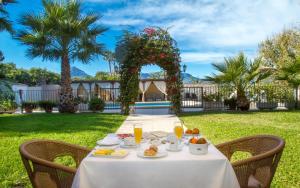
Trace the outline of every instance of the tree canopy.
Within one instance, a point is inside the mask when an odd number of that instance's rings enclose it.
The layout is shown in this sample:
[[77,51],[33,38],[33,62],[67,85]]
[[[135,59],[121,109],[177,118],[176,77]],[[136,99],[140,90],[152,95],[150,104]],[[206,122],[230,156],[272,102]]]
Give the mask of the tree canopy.
[[31,86],[43,84],[43,83],[48,84],[59,84],[60,82],[60,75],[54,72],[49,71],[45,69],[37,68],[32,68],[28,70],[24,69],[18,69],[14,63],[0,63],[0,78],[3,79],[13,82],[26,84]]

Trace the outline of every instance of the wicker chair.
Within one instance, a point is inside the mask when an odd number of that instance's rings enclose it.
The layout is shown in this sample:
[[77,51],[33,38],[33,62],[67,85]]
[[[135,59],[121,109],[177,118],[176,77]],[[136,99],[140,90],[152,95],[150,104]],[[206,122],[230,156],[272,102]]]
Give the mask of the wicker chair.
[[23,163],[26,169],[31,182],[34,188],[67,188],[71,187],[74,176],[77,170],[74,168],[62,165],[54,162],[57,157],[68,156],[72,157],[76,163],[76,168],[77,168],[82,160],[91,150],[84,147],[74,145],[58,141],[48,140],[33,140],[22,144],[19,149]]
[[238,139],[217,145],[216,147],[230,160],[234,152],[239,151],[245,152],[249,152],[252,156],[246,159],[240,160],[241,161],[232,162],[232,165],[235,172],[241,188],[260,187],[266,188],[270,187],[273,178],[283,150],[285,145],[284,140],[280,138],[275,136],[265,135],[259,135],[255,136],[251,136]]

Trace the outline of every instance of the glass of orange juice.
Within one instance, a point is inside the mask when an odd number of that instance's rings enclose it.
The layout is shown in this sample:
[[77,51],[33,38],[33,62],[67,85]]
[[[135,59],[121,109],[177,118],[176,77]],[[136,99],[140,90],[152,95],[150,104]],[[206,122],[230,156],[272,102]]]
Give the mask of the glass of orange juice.
[[184,132],[182,122],[181,121],[178,121],[174,122],[174,132],[176,136],[179,141],[182,139],[183,133]]
[[142,130],[142,125],[140,124],[134,124],[134,132],[135,142],[139,148],[142,138],[142,133],[143,135]]

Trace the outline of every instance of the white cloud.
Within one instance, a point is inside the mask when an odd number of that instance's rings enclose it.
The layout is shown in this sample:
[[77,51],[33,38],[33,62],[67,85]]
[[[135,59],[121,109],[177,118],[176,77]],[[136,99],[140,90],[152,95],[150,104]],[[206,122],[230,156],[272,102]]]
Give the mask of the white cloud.
[[[137,29],[141,29],[147,26],[159,26],[165,28],[170,27],[169,31],[178,43],[179,47],[182,51],[190,51],[190,53],[182,53],[182,60],[191,62],[200,61],[213,61],[220,58],[221,56],[234,54],[242,50],[248,50],[250,54],[254,54],[259,42],[289,26],[300,21],[300,3],[296,0],[234,0],[230,1],[226,0],[143,0],[139,1],[123,1],[122,6],[113,7],[103,14],[102,22],[111,27],[120,29],[122,25],[130,25]],[[109,0],[85,0],[91,2],[104,2]]]
[[210,52],[206,53],[196,52],[184,52],[182,53],[181,54],[181,58],[182,62],[199,63],[211,63],[211,61],[216,62],[222,61],[225,58],[223,57],[230,55],[228,54],[220,53]]
[[136,22],[131,25],[143,27],[147,24],[150,25],[158,25],[164,27],[173,26],[170,31],[181,40],[187,40],[190,42],[205,42],[211,45],[222,46],[254,45],[269,35],[282,29],[283,27],[300,20],[300,15],[298,14],[300,7],[298,1],[266,0],[253,0],[245,1],[235,0],[229,2],[225,0],[213,1],[184,1],[164,0],[158,1],[148,0],[144,0],[137,3],[127,3],[127,6],[111,10],[104,14],[104,18],[109,20],[115,24],[112,20],[127,19],[131,20],[134,19],[145,20],[142,22]]
[[[223,61],[225,57],[232,57],[236,55],[237,55],[237,53],[227,52],[203,52],[197,51],[199,52],[182,52],[181,55],[181,61],[184,63],[204,64],[212,63],[212,62],[216,63],[221,62]],[[256,54],[252,52],[246,51],[244,52],[248,58],[252,60],[255,56]]]

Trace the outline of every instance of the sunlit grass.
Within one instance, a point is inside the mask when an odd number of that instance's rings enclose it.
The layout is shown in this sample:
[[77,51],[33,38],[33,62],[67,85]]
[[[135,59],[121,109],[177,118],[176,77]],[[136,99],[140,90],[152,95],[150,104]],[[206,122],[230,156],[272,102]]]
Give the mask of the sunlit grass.
[[[88,113],[86,114],[41,114],[19,115],[0,115],[0,187],[11,187],[19,185],[30,187],[30,183],[20,158],[18,148],[20,144],[27,140],[39,138],[60,140],[89,147],[94,147],[96,141],[103,137],[108,133],[115,132],[124,120],[125,116],[114,114],[96,114]],[[60,159],[59,161],[72,164],[69,159]]]
[[[215,144],[221,143],[227,141],[241,137],[250,135],[265,134],[277,135],[285,139],[286,145],[278,168],[275,176],[273,180],[272,187],[300,187],[300,166],[299,162],[300,156],[300,111],[291,111],[281,112],[257,112],[235,113],[195,113],[182,115],[181,118],[189,128],[198,127],[205,136]],[[247,155],[236,155],[235,160],[239,157],[244,157]]]

